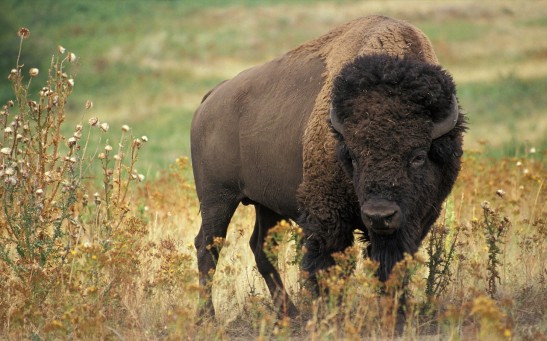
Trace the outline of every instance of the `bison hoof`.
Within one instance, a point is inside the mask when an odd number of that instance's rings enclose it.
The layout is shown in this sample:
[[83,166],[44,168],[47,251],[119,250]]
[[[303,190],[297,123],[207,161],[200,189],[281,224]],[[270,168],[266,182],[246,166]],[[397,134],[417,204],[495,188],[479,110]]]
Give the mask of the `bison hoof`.
[[200,324],[214,319],[215,317],[215,311],[212,302],[208,301],[199,308],[197,314],[197,320]]
[[279,313],[279,318],[282,319],[286,317],[290,318],[291,319],[295,319],[299,314],[298,310],[291,302],[288,303],[286,308],[281,310]]

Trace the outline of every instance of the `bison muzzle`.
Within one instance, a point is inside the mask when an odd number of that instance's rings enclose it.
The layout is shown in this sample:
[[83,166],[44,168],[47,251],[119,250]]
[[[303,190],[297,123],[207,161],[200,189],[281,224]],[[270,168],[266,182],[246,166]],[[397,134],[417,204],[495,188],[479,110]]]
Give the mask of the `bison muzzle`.
[[269,62],[242,72],[232,79],[220,84],[205,96],[192,121],[191,136],[192,162],[202,218],[201,228],[195,240],[200,281],[205,299],[201,312],[214,315],[211,293],[211,280],[215,270],[220,250],[218,245],[213,246],[216,238],[225,238],[231,217],[240,203],[255,205],[256,220],[250,243],[257,266],[281,314],[293,316],[298,312],[287,294],[277,270],[266,257],[263,246],[268,230],[282,219],[292,219],[303,228],[305,252],[302,265],[315,289],[317,271],[327,269],[334,264],[332,253],[343,251],[354,243],[354,230],[361,230],[367,246],[364,253],[379,262],[378,277],[385,282],[394,266],[406,253],[414,254],[440,213],[442,204],[451,190],[460,168],[465,118],[459,107],[454,83],[450,75],[440,67],[429,41],[421,31],[407,23],[384,17],[374,16],[354,20]]

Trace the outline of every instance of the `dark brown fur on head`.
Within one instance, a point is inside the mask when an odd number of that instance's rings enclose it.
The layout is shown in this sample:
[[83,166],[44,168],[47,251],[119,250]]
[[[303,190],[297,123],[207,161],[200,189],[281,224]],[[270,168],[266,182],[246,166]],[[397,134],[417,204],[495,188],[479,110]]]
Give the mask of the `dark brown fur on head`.
[[332,94],[332,103],[336,118],[343,126],[343,132],[334,130],[337,141],[337,158],[352,181],[356,196],[361,207],[366,200],[381,199],[396,203],[401,209],[403,216],[401,227],[391,236],[377,235],[369,229],[364,229],[364,238],[371,243],[367,253],[380,263],[379,277],[386,280],[394,264],[403,258],[405,252],[413,255],[438,216],[443,202],[453,186],[460,168],[460,158],[462,154],[462,134],[465,129],[465,117],[460,113],[456,127],[446,134],[432,141],[431,132],[434,123],[441,121],[449,115],[455,92],[455,86],[450,75],[438,66],[416,60],[385,55],[360,56],[344,67],[334,82]]

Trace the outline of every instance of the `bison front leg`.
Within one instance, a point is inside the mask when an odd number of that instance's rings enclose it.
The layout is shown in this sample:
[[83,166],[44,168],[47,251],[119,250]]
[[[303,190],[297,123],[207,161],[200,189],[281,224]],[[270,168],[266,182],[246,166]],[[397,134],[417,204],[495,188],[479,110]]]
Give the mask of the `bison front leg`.
[[[302,262],[302,267],[304,271],[308,273],[307,286],[316,297],[320,294],[320,290],[317,275],[318,271],[326,270],[335,264],[333,253],[342,252],[354,244],[353,230],[344,224],[336,224],[332,222],[323,224],[315,220],[307,218],[305,222],[301,222],[301,226],[304,232],[304,242],[305,252]],[[324,292],[328,292],[328,288],[325,288]]]

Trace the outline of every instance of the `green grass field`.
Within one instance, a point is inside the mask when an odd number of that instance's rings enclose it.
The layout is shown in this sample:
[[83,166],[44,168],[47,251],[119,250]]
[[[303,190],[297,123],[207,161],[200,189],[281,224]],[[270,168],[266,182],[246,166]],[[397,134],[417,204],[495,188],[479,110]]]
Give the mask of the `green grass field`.
[[[410,312],[402,340],[538,340],[547,338],[546,191],[547,107],[547,1],[328,1],[266,0],[144,1],[4,0],[0,6],[0,69],[5,75],[0,81],[0,104],[16,99],[8,75],[16,65],[20,38],[16,35],[21,26],[31,31],[23,45],[21,61],[25,85],[30,67],[39,68],[40,74],[32,79],[27,99],[36,99],[48,78],[48,70],[61,45],[78,57],[66,70],[75,83],[72,93],[61,92],[67,98],[65,122],[52,121],[61,131],[47,130],[53,138],[50,147],[25,153],[36,174],[12,180],[6,172],[15,162],[2,154],[0,234],[0,340],[100,339],[157,340],[197,339],[372,340],[395,339],[392,295],[401,294],[395,277],[388,296],[378,297],[379,285],[371,275],[374,264],[360,258],[355,248],[340,256],[340,269],[353,257],[358,258],[355,273],[346,280],[325,279],[334,295],[312,303],[302,294],[294,244],[295,226],[283,224],[276,231],[285,242],[277,250],[280,270],[303,317],[295,321],[277,321],[265,284],[257,272],[248,242],[254,217],[252,207],[240,207],[231,224],[215,278],[214,301],[219,319],[197,323],[197,269],[193,239],[200,225],[199,207],[191,178],[189,132],[192,114],[209,88],[249,67],[267,61],[358,16],[381,14],[407,20],[423,30],[431,39],[441,64],[455,77],[460,102],[469,119],[462,172],[433,235],[424,244],[417,258],[403,264],[412,273]],[[67,147],[58,134],[68,137],[76,131],[92,136],[81,167],[94,161],[90,174],[69,173],[72,168],[54,155],[56,142],[63,153]],[[127,153],[134,146],[121,129],[126,123],[134,137],[148,136],[148,142],[140,148],[136,165],[98,154],[109,144],[116,152],[121,141]],[[449,281],[432,296],[425,296],[430,278]],[[109,135],[87,124],[91,116],[110,124]],[[438,273],[431,269],[431,258],[449,269]],[[6,127],[16,116],[16,104],[6,119],[0,118]],[[2,149],[16,138],[4,131]],[[427,247],[436,247],[442,253],[432,257]],[[144,174],[146,181],[137,184],[135,180]],[[456,250],[447,261],[452,243]],[[48,206],[38,205],[46,197]],[[94,107],[84,108],[89,99]]]

